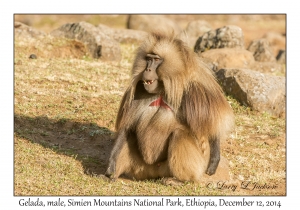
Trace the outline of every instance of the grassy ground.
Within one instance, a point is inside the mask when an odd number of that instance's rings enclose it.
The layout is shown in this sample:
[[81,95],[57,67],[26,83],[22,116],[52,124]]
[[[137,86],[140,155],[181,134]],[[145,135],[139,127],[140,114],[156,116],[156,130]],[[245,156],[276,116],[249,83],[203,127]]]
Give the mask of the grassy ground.
[[[14,195],[286,195],[286,128],[285,119],[275,118],[267,114],[253,112],[249,108],[242,106],[229,96],[227,97],[236,115],[236,127],[227,141],[222,146],[222,155],[229,160],[231,182],[226,182],[222,189],[218,189],[216,182],[211,188],[206,183],[200,184],[187,183],[183,186],[163,186],[159,180],[139,181],[132,181],[125,179],[120,179],[115,182],[107,182],[99,176],[105,172],[108,156],[113,144],[114,124],[119,103],[129,81],[129,74],[136,45],[122,45],[122,61],[118,63],[106,63],[92,59],[82,53],[75,57],[62,57],[50,48],[46,48],[44,42],[40,45],[35,43],[35,47],[24,45],[23,41],[15,40],[14,88],[14,181]],[[46,44],[52,46],[63,45],[66,50],[72,43],[50,40]],[[37,59],[28,59],[34,49],[36,53],[45,51],[43,49],[50,49],[50,53],[46,54],[39,53]],[[252,189],[255,183],[261,186],[270,186],[274,189]],[[247,189],[242,189],[241,185],[250,182]]]

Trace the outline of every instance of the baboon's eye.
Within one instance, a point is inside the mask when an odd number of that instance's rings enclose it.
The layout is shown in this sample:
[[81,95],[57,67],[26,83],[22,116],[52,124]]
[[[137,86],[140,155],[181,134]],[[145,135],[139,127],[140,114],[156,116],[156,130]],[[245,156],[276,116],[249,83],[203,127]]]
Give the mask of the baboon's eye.
[[155,61],[159,61],[160,59],[159,58],[155,58]]

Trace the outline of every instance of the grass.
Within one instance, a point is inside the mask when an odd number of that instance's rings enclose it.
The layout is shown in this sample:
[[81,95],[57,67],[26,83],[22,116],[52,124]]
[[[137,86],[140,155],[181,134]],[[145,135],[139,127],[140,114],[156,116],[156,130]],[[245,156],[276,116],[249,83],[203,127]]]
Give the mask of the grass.
[[[14,96],[15,109],[14,146],[14,195],[21,195],[285,195],[286,171],[285,119],[273,117],[265,113],[257,113],[240,104],[230,96],[226,96],[236,114],[236,127],[227,141],[222,146],[222,155],[229,160],[230,172],[231,179],[238,183],[249,181],[261,184],[277,184],[277,189],[262,190],[228,189],[209,188],[204,184],[186,183],[182,186],[165,186],[161,184],[160,180],[132,181],[125,179],[119,179],[115,182],[107,182],[99,176],[105,172],[108,156],[113,143],[114,127],[118,106],[122,96],[129,82],[130,72],[136,45],[122,44],[122,61],[118,63],[101,62],[90,58],[86,55],[75,57],[61,57],[61,52],[52,51],[51,59],[41,52],[41,48],[36,52],[39,59],[28,59],[33,49],[31,44],[25,46],[23,41],[15,40]],[[48,44],[56,46],[58,41],[54,40],[49,40]],[[62,45],[64,49],[68,48],[69,43],[64,41]]]

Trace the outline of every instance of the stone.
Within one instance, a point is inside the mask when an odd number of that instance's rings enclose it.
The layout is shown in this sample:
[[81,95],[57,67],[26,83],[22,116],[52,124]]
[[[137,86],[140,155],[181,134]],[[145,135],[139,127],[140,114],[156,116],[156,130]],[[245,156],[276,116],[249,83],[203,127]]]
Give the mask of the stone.
[[85,45],[89,51],[93,58],[99,59],[106,61],[121,61],[121,50],[118,42],[117,42],[112,38],[108,36],[92,24],[85,22],[80,22],[78,23],[68,23],[53,31],[51,33],[52,36],[61,37],[65,37],[69,39],[74,39],[79,41],[85,44]]
[[213,68],[211,68],[215,71],[218,71],[219,69],[228,68],[249,68],[255,61],[253,56],[252,53],[244,49],[230,48],[224,48],[220,49],[212,49],[199,54],[200,58],[202,58],[203,59],[205,63],[209,63]]
[[269,41],[270,45],[273,49],[274,53],[274,56],[278,54],[278,53],[281,49],[285,50],[286,48],[286,36],[287,35],[276,32],[271,31],[266,33],[261,37],[267,39]]
[[284,65],[281,64],[277,62],[254,62],[250,67],[250,69],[258,71],[262,73],[265,73],[279,76],[279,75],[283,76],[285,73],[285,69]]
[[20,37],[24,39],[25,38],[31,39],[34,38],[34,39],[38,38],[42,38],[46,36],[46,33],[43,32],[33,28],[27,25],[20,22],[14,22],[14,32],[15,38],[19,38]]
[[221,69],[226,68],[250,69],[265,73],[276,75],[283,75],[285,72],[284,66],[276,62],[259,62],[255,61],[253,54],[249,51],[244,49],[230,48],[224,48],[220,49],[212,49],[199,54],[199,57],[215,72]]
[[196,20],[188,23],[188,24],[184,31],[180,32],[182,33],[182,37],[186,36],[188,45],[189,46],[193,49],[198,38],[208,31],[212,30],[212,28],[208,22],[203,20]]
[[172,20],[162,15],[129,15],[129,17],[127,23],[127,27],[128,29],[132,29],[144,31],[148,32],[157,31],[174,31],[175,34],[179,34],[181,32],[181,28]]
[[200,53],[211,49],[226,48],[235,48],[244,49],[244,37],[242,29],[237,26],[232,25],[228,25],[217,29],[216,30],[212,30],[205,33],[200,37],[198,39],[195,45],[194,50],[196,53]]
[[32,59],[41,58],[45,58],[49,59],[54,58],[82,58],[88,54],[87,50],[84,44],[78,41],[69,39],[62,37],[54,37],[48,34],[38,30],[19,22],[15,22],[14,26],[15,26],[15,40],[14,46],[16,52],[24,52],[28,53],[28,58]]
[[261,112],[266,112],[276,117],[285,117],[286,97],[285,78],[280,76],[275,76],[261,73],[253,70],[245,69],[220,69],[216,74],[218,80],[220,84],[226,93],[232,96],[236,99],[242,104],[250,107],[254,110]]
[[248,50],[253,53],[253,55],[256,61],[260,61],[265,62],[267,61],[272,62],[276,61],[272,48],[271,48],[268,40],[266,39],[256,39],[251,42],[247,50]]
[[113,38],[115,40],[120,43],[141,43],[145,38],[148,34],[147,32],[138,30],[130,29],[117,29],[111,28],[103,24],[100,24],[96,27],[98,28],[104,33],[109,36]]
[[286,51],[284,50],[280,50],[276,57],[277,62],[281,64],[286,64]]

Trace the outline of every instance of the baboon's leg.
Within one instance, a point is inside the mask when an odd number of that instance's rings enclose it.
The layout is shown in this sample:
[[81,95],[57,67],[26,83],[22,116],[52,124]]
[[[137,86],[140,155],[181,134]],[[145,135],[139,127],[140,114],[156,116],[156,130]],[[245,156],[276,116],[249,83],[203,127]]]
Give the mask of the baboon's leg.
[[121,174],[125,174],[132,178],[139,180],[156,178],[170,176],[168,165],[167,161],[164,161],[150,165],[146,164],[143,160],[138,150],[138,146],[136,144],[136,139],[135,135],[130,134],[126,134],[125,133],[120,133],[117,139],[114,147],[109,161],[109,165],[105,175],[113,179],[118,178]]
[[122,162],[124,163],[120,163],[120,159],[124,158],[129,155],[128,154],[128,153],[127,138],[126,133],[123,129],[118,135],[114,146],[109,159],[108,167],[105,174],[108,177],[112,179],[116,179],[117,178],[124,172],[126,168],[129,168],[129,162],[127,161]]
[[128,171],[126,171],[127,175],[128,175],[137,180],[151,179],[163,177],[170,176],[167,160],[152,164],[147,164],[142,157],[141,153],[139,152],[138,145],[135,143],[137,142],[136,137],[134,134],[130,134],[128,137],[129,140],[127,145],[124,146],[127,147],[128,152],[126,153],[126,157],[123,158],[127,158],[130,163],[130,166]]
[[207,168],[208,163],[210,154],[208,141],[204,138],[200,140],[196,139],[192,136],[186,131],[180,130],[176,130],[170,142],[168,154],[169,156],[168,161],[171,175],[181,181],[200,181],[201,177],[205,172]]

